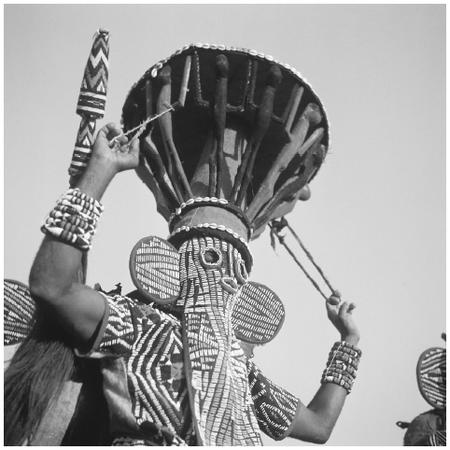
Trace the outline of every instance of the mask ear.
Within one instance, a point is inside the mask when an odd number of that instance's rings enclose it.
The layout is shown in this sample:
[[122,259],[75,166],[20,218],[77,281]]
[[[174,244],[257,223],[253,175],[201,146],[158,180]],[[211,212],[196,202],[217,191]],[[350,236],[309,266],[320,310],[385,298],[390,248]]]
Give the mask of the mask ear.
[[147,300],[161,304],[170,304],[176,301],[180,292],[179,269],[179,254],[176,248],[165,240],[155,236],[150,236],[142,238],[138,241],[131,252],[129,265],[132,280],[141,295]]
[[12,345],[20,343],[27,337],[33,325],[34,321],[35,303],[31,296],[29,289],[25,284],[11,279],[4,279],[4,345]]
[[285,312],[283,304],[277,295],[269,288],[261,284],[253,282],[247,282],[242,288],[240,295],[235,305],[232,316],[232,322],[236,337],[240,340],[250,343],[259,345],[264,344],[272,340],[278,333],[284,321],[285,316]]
[[432,347],[423,352],[420,356],[417,365],[417,378],[419,390],[426,401],[435,408],[442,409],[446,407],[446,349],[438,347]]

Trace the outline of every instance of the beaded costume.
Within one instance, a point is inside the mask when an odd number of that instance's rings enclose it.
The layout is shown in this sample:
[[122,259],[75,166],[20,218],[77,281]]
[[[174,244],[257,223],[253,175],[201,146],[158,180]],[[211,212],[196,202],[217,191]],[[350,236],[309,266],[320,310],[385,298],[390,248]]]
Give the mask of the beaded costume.
[[[91,352],[78,355],[82,358],[99,359],[103,378],[103,391],[108,404],[112,444],[121,445],[261,445],[260,429],[276,440],[287,436],[301,402],[296,397],[266,379],[257,367],[245,357],[240,342],[263,345],[278,333],[284,318],[284,308],[277,296],[268,287],[248,280],[253,263],[248,243],[260,235],[268,223],[291,212],[298,200],[309,196],[309,184],[317,173],[326,155],[329,143],[327,118],[319,98],[296,70],[258,52],[234,47],[196,44],[187,46],[150,68],[132,88],[124,104],[122,120],[125,135],[140,136],[140,164],[135,172],[155,196],[158,210],[168,222],[170,234],[167,240],[152,236],[141,239],[133,249],[130,260],[131,276],[139,294],[139,300],[119,295],[105,296],[106,312]],[[78,109],[82,119],[70,171],[73,181],[88,163],[95,121],[103,113],[107,79],[108,33],[102,30],[97,36],[85,74]],[[72,188],[60,201],[43,226],[43,231],[83,250],[88,250],[102,206]],[[332,361],[332,383],[342,369],[342,361]],[[353,379],[347,377],[344,384],[350,388]]]
[[[261,233],[268,222],[289,212],[318,170],[325,156],[328,139],[328,127],[323,107],[315,94],[295,70],[259,53],[239,48],[196,44],[184,48],[149,69],[131,90],[123,108],[124,131],[141,133],[141,163],[136,172],[155,195],[159,212],[168,220],[170,232],[169,241],[179,256],[179,281],[150,254],[147,263],[137,251],[131,263],[133,280],[139,291],[153,301],[174,305],[182,310],[182,334],[188,390],[197,442],[204,445],[260,445],[259,424],[263,418],[254,415],[245,358],[233,330],[263,328],[258,318],[271,317],[276,308],[268,314],[257,313],[252,307],[242,306],[233,323],[233,312],[242,292],[253,292],[252,301],[245,303],[254,307],[258,299],[277,297],[261,293],[269,288],[247,282],[253,260],[247,244]],[[281,423],[274,425],[283,429],[282,416],[290,417],[297,402],[288,393],[280,403],[288,411],[279,413]],[[251,333],[239,335],[242,340],[258,341]],[[163,288],[154,288],[156,275]],[[278,319],[273,331],[280,327]]]
[[[156,444],[161,445],[195,445],[196,441],[191,415],[185,374],[180,322],[174,315],[122,296],[105,297],[107,312],[93,352],[86,356],[101,359],[101,366],[104,382],[104,391],[110,414],[110,427],[114,445]],[[243,384],[248,385],[248,395],[252,397],[247,399],[248,419],[257,420],[253,440],[247,444],[261,444],[259,437],[259,428],[275,440],[284,438],[291,425],[300,404],[297,398],[268,380],[252,362],[247,362],[237,341],[233,347],[233,357],[239,361]],[[231,431],[223,434],[230,446],[238,436]],[[236,421],[243,420],[236,401],[234,417]],[[216,407],[225,408],[218,402]],[[215,429],[213,425],[207,429]]]

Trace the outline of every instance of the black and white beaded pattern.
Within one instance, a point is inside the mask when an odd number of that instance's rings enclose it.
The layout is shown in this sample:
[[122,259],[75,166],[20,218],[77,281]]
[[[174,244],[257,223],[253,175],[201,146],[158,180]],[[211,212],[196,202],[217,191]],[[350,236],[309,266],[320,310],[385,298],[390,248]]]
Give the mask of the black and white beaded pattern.
[[20,343],[26,338],[30,331],[34,321],[35,303],[31,296],[28,287],[21,283],[13,280],[4,279],[4,345],[12,345]]
[[112,297],[112,301],[108,301],[108,312],[107,323],[99,346],[98,351],[109,356],[122,356],[131,352],[135,336],[132,318],[129,313],[129,309],[132,304],[127,298],[119,295]]
[[299,399],[284,389],[276,385],[270,380],[264,376],[258,368],[252,361],[248,361],[247,365],[249,376],[249,380],[252,398],[255,406],[258,424],[262,431],[270,437],[276,440],[280,440],[284,438],[289,430],[294,419],[299,405]]
[[[126,370],[129,397],[125,407],[130,408],[144,435],[135,438],[126,436],[127,428],[122,429],[113,445],[141,445],[154,443],[152,433],[148,434],[142,429],[150,423],[170,434],[171,445],[184,445],[191,442],[193,426],[190,412],[186,373],[183,355],[184,351],[195,350],[189,346],[183,349],[182,330],[179,319],[151,305],[143,304],[131,299],[119,295],[107,298],[109,309],[108,322],[99,345],[100,355],[95,351],[92,357],[106,356],[124,358]],[[215,342],[210,333],[204,334],[209,326],[198,316],[201,311],[210,310],[206,298],[230,300],[238,294],[230,294],[220,288],[220,279],[236,270],[239,253],[228,243],[212,238],[194,239],[202,245],[194,251],[201,259],[202,249],[219,248],[222,253],[222,267],[210,269],[209,283],[203,283],[195,277],[185,285],[187,291],[181,296],[181,300],[194,301],[197,312],[191,311],[193,316],[188,327],[192,339],[201,337],[206,338],[205,346],[198,348],[192,360],[193,369],[197,368],[195,362],[202,354],[202,361],[190,380],[195,385],[204,378],[202,402],[207,400],[206,395],[211,397],[212,404],[218,411],[209,418],[218,428],[211,428],[211,433],[216,434],[230,417],[235,418],[235,431],[239,428],[239,433],[245,433],[244,442],[260,445],[258,437],[259,428],[274,439],[281,439],[289,428],[299,401],[286,391],[276,386],[263,376],[256,366],[247,364],[242,350],[234,337],[229,349],[230,359],[225,366],[234,368],[231,372],[222,370],[224,365],[220,364],[213,371],[214,363],[209,369],[204,359],[212,362],[216,360],[215,348],[217,344],[227,347],[227,338],[216,336],[219,341]],[[217,393],[221,384],[219,380],[230,376],[235,380],[232,384],[233,388],[217,403]],[[200,264],[192,265],[188,254],[182,260],[186,262],[183,278],[188,277],[187,268],[193,276],[196,270],[204,272]],[[237,435],[230,436],[227,427],[222,432],[227,439],[237,439]],[[240,385],[247,394],[242,396],[241,390],[234,391]],[[198,325],[204,331],[200,334],[195,329]],[[244,427],[239,427],[244,420],[246,416],[247,421]],[[249,426],[253,420],[256,428]],[[224,401],[231,396],[233,401]],[[228,305],[234,301],[224,301]],[[206,419],[200,414],[201,421]]]
[[211,197],[207,196],[205,197],[197,197],[188,199],[186,202],[182,202],[178,208],[170,216],[168,221],[169,229],[173,228],[173,222],[182,215],[182,214],[187,208],[197,206],[212,206],[221,207],[230,210],[242,220],[245,224],[248,230],[248,240],[250,240],[253,232],[253,229],[248,219],[242,210],[229,202],[227,199],[223,198]]
[[41,228],[41,231],[81,250],[90,250],[93,237],[96,232],[97,223],[104,209],[103,205],[95,199],[82,192],[77,188],[70,188],[66,192],[58,201],[56,205],[46,218]]
[[329,354],[327,364],[322,376],[321,383],[332,383],[340,386],[346,389],[348,395],[351,392],[356,378],[357,371],[362,353],[360,349],[357,347],[344,341],[339,341],[334,344]]
[[223,225],[219,225],[215,223],[204,223],[202,224],[198,224],[194,226],[188,227],[190,226],[183,226],[178,228],[171,233],[169,237],[170,238],[182,232],[188,232],[194,229],[205,229],[218,230],[227,233],[237,239],[243,244],[250,254],[250,251],[246,240],[237,233],[230,228]]
[[427,350],[421,354],[417,366],[417,376],[419,388],[422,395],[427,402],[434,407],[440,409],[446,407],[446,350],[443,348],[435,347]]
[[227,199],[214,197],[198,197],[192,198],[187,200],[186,202],[182,202],[180,205],[170,217],[169,224],[178,216],[180,216],[184,209],[187,207],[197,203],[209,203],[213,206],[217,204],[222,205],[228,205],[229,203]]
[[275,293],[264,285],[252,282],[248,282],[243,288],[233,311],[232,321],[236,336],[240,339],[247,342],[258,344],[263,344],[269,342],[275,337],[282,325],[285,315],[284,307],[281,301]]
[[446,433],[445,429],[444,431],[437,430],[437,431],[429,436],[427,440],[428,440],[428,445],[431,446],[446,446]]
[[[137,424],[141,428],[150,423],[157,428],[164,427],[165,431],[171,435],[172,445],[185,445],[183,432],[189,435],[193,428],[185,422],[190,420],[188,394],[184,368],[181,324],[177,318],[150,305],[140,304],[126,297],[118,295],[106,298],[110,310],[106,327],[97,351],[104,356],[123,357],[125,361],[129,394],[131,402],[131,408]],[[130,444],[139,443],[139,440],[131,439]],[[98,357],[97,353],[92,357]]]
[[148,294],[151,300],[158,302],[169,302],[177,298],[180,290],[179,273],[179,253],[170,243],[156,236],[150,236],[139,241],[133,249],[130,261],[130,268],[133,281],[138,289]]
[[[239,281],[236,276],[236,269],[243,261],[239,251],[230,243],[215,237],[203,237],[186,240],[180,248],[181,257],[180,278],[182,288],[180,300],[184,306],[183,318],[184,324],[184,348],[190,363],[190,389],[198,439],[201,445],[261,445],[260,435],[258,425],[252,409],[244,354],[233,333],[231,318],[234,305],[244,281]],[[218,256],[217,260],[209,261],[204,258],[205,253],[212,253]],[[234,290],[226,283],[235,279]]]

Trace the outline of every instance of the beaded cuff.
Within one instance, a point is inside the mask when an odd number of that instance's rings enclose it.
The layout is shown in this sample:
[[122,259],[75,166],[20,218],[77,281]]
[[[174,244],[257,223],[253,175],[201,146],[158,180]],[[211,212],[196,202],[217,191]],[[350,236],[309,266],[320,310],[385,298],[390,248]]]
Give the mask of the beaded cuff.
[[59,199],[54,209],[50,212],[41,228],[41,231],[81,250],[89,250],[91,246],[93,236],[95,233],[98,220],[104,208],[98,201],[82,192],[77,188],[71,188]]
[[348,394],[350,393],[354,383],[360,359],[362,353],[359,348],[344,341],[334,343],[329,355],[327,365],[322,375],[321,383],[333,383],[345,388]]

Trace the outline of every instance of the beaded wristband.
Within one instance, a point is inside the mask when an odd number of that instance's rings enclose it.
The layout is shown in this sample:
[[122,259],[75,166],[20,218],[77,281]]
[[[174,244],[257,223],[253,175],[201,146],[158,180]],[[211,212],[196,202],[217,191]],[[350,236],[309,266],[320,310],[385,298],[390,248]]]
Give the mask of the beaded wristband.
[[104,208],[98,201],[82,192],[77,188],[71,188],[59,199],[54,209],[50,212],[41,228],[43,232],[56,238],[81,250],[88,250],[91,248],[93,235],[95,234],[97,223]]
[[354,384],[359,363],[362,353],[360,349],[344,341],[341,341],[334,344],[329,354],[327,364],[322,376],[321,383],[332,383],[343,387],[349,395]]

